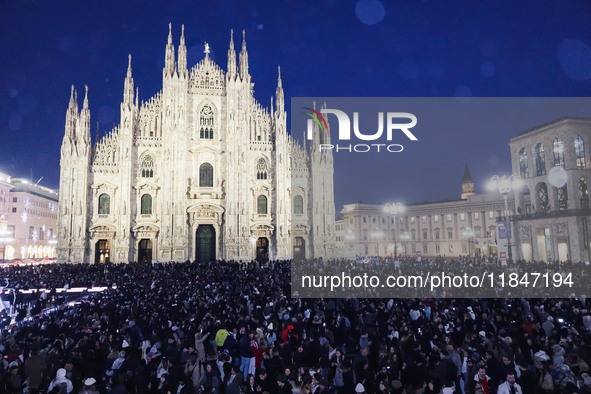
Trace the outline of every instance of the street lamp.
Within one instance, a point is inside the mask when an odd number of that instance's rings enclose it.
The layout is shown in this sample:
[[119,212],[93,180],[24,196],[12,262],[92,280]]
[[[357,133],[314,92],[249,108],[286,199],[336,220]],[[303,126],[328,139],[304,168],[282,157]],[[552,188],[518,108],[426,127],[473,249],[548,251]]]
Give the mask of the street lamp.
[[380,253],[379,250],[379,243],[380,237],[384,236],[383,235],[383,231],[380,230],[376,227],[374,232],[372,232],[372,238],[376,240],[376,254],[378,258]]
[[406,257],[407,255],[407,243],[411,238],[408,232],[405,232],[401,234],[400,237],[404,244],[404,251]]
[[493,190],[497,189],[499,193],[503,196],[505,209],[503,220],[506,230],[508,253],[508,260],[512,262],[511,232],[510,219],[510,214],[508,206],[508,196],[511,191],[519,188],[521,184],[520,179],[511,174],[508,178],[506,175],[500,176],[494,175],[489,183],[489,189]]
[[12,233],[9,231],[0,231],[0,242],[3,246],[2,263],[3,265],[5,262],[6,248],[6,244],[12,242],[13,238],[11,237]]
[[[401,203],[397,202],[395,203],[389,203],[385,204],[383,209],[385,213],[393,216],[395,224],[394,239],[394,257],[396,258],[398,257],[397,250],[397,242],[398,222],[396,219],[396,215],[404,211],[404,207]],[[406,249],[405,252],[406,254]]]
[[468,239],[468,256],[472,257],[471,256],[471,246],[472,240],[474,236],[474,232],[473,229],[469,228],[467,228],[462,231],[462,236],[466,239]]

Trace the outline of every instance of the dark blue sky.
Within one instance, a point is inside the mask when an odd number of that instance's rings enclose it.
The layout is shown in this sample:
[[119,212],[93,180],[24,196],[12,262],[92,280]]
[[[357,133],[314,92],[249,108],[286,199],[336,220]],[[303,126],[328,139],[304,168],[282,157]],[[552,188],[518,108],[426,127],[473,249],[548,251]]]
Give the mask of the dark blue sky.
[[[118,121],[128,54],[132,53],[134,81],[144,101],[160,90],[168,23],[173,22],[174,41],[177,46],[182,22],[185,26],[190,67],[202,58],[204,40],[211,44],[212,56],[225,70],[230,28],[235,29],[237,45],[241,30],[245,29],[256,98],[267,106],[275,90],[277,65],[281,65],[286,97],[309,96],[518,97],[591,96],[591,3],[587,1],[496,1],[482,2],[412,1],[258,1],[254,2],[152,1],[4,1],[0,18],[0,171],[37,180],[43,176],[41,184],[57,188],[59,175],[59,153],[71,83],[82,93],[84,84],[89,84],[93,139],[97,120],[101,136]],[[377,168],[361,169],[354,174],[345,169],[356,160],[346,156],[336,156],[335,183],[338,210],[345,202],[383,202],[394,199],[410,202],[458,198],[464,165],[467,161],[479,191],[490,174],[510,172],[508,140],[522,130],[506,128],[492,138],[474,131],[468,138],[458,138],[450,131],[449,146],[425,143]]]

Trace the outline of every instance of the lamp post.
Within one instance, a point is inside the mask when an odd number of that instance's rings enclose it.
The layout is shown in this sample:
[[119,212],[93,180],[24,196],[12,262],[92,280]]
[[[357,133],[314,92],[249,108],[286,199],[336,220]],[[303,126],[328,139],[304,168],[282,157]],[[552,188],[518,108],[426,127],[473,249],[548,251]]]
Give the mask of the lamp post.
[[383,231],[379,230],[376,226],[375,231],[371,233],[372,237],[376,242],[376,255],[378,258],[380,253],[379,250],[379,243],[380,237],[384,236],[383,235]]
[[504,215],[504,222],[506,227],[506,231],[508,252],[508,260],[512,261],[511,233],[510,216],[508,205],[508,195],[515,189],[519,188],[520,184],[520,179],[512,175],[508,176],[504,175],[500,176],[494,175],[491,179],[489,186],[490,189],[497,189],[499,193],[503,196],[505,209]]
[[12,233],[8,231],[0,231],[0,242],[3,246],[2,263],[3,264],[5,263],[6,247],[7,243],[13,242],[13,238],[11,237]]
[[[397,250],[397,242],[398,222],[396,219],[396,215],[404,211],[404,207],[401,203],[398,202],[394,203],[389,203],[385,204],[383,209],[385,213],[393,216],[394,220],[395,227],[394,236],[394,257],[396,258],[398,257]],[[406,254],[406,249],[405,252]]]
[[404,244],[404,251],[406,257],[407,255],[407,243],[410,239],[410,236],[408,232],[405,232],[401,234],[400,237]]
[[469,228],[467,228],[462,231],[462,236],[467,239],[468,239],[468,256],[471,257],[471,246],[472,240],[474,236],[474,232],[473,229]]

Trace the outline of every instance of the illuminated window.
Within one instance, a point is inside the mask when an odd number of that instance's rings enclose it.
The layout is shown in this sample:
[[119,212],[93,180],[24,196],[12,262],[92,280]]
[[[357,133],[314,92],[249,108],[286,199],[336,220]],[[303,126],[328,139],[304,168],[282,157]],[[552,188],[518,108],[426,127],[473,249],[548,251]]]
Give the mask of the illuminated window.
[[586,167],[586,158],[584,148],[584,143],[582,138],[579,134],[575,138],[574,142],[576,166],[577,169],[585,169]]
[[536,175],[538,176],[547,174],[546,173],[545,164],[545,160],[543,144],[542,143],[538,143],[535,147],[535,153]]
[[519,157],[520,177],[523,178],[527,178],[528,176],[528,170],[527,153],[525,148],[522,148],[519,152]]
[[554,166],[560,166],[564,167],[564,144],[561,138],[557,137],[553,142],[553,150]]
[[582,210],[583,209],[588,209],[589,207],[589,197],[586,179],[582,176],[579,180],[580,202]]
[[566,210],[568,207],[568,196],[567,189],[566,185],[563,186],[558,188],[558,198],[559,210]]

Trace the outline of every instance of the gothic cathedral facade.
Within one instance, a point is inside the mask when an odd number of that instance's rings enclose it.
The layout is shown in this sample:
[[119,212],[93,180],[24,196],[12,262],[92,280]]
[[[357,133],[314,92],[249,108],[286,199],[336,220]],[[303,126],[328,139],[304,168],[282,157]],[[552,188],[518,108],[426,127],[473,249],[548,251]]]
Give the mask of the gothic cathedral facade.
[[90,115],[87,87],[81,111],[74,86],[66,114],[65,132],[61,149],[58,254],[59,262],[90,262],[209,261],[217,259],[253,260],[325,257],[333,255],[335,244],[335,217],[333,175],[333,158],[330,151],[320,151],[319,144],[331,141],[314,140],[309,147],[300,145],[288,132],[282,81],[279,73],[274,100],[267,109],[254,98],[244,33],[238,63],[232,35],[228,51],[227,72],[223,71],[209,56],[209,46],[205,44],[204,58],[192,68],[187,68],[187,52],[183,30],[176,53],[170,28],[166,47],[162,90],[141,104],[133,80],[130,54],[121,106],[120,124],[92,144],[90,134]]

